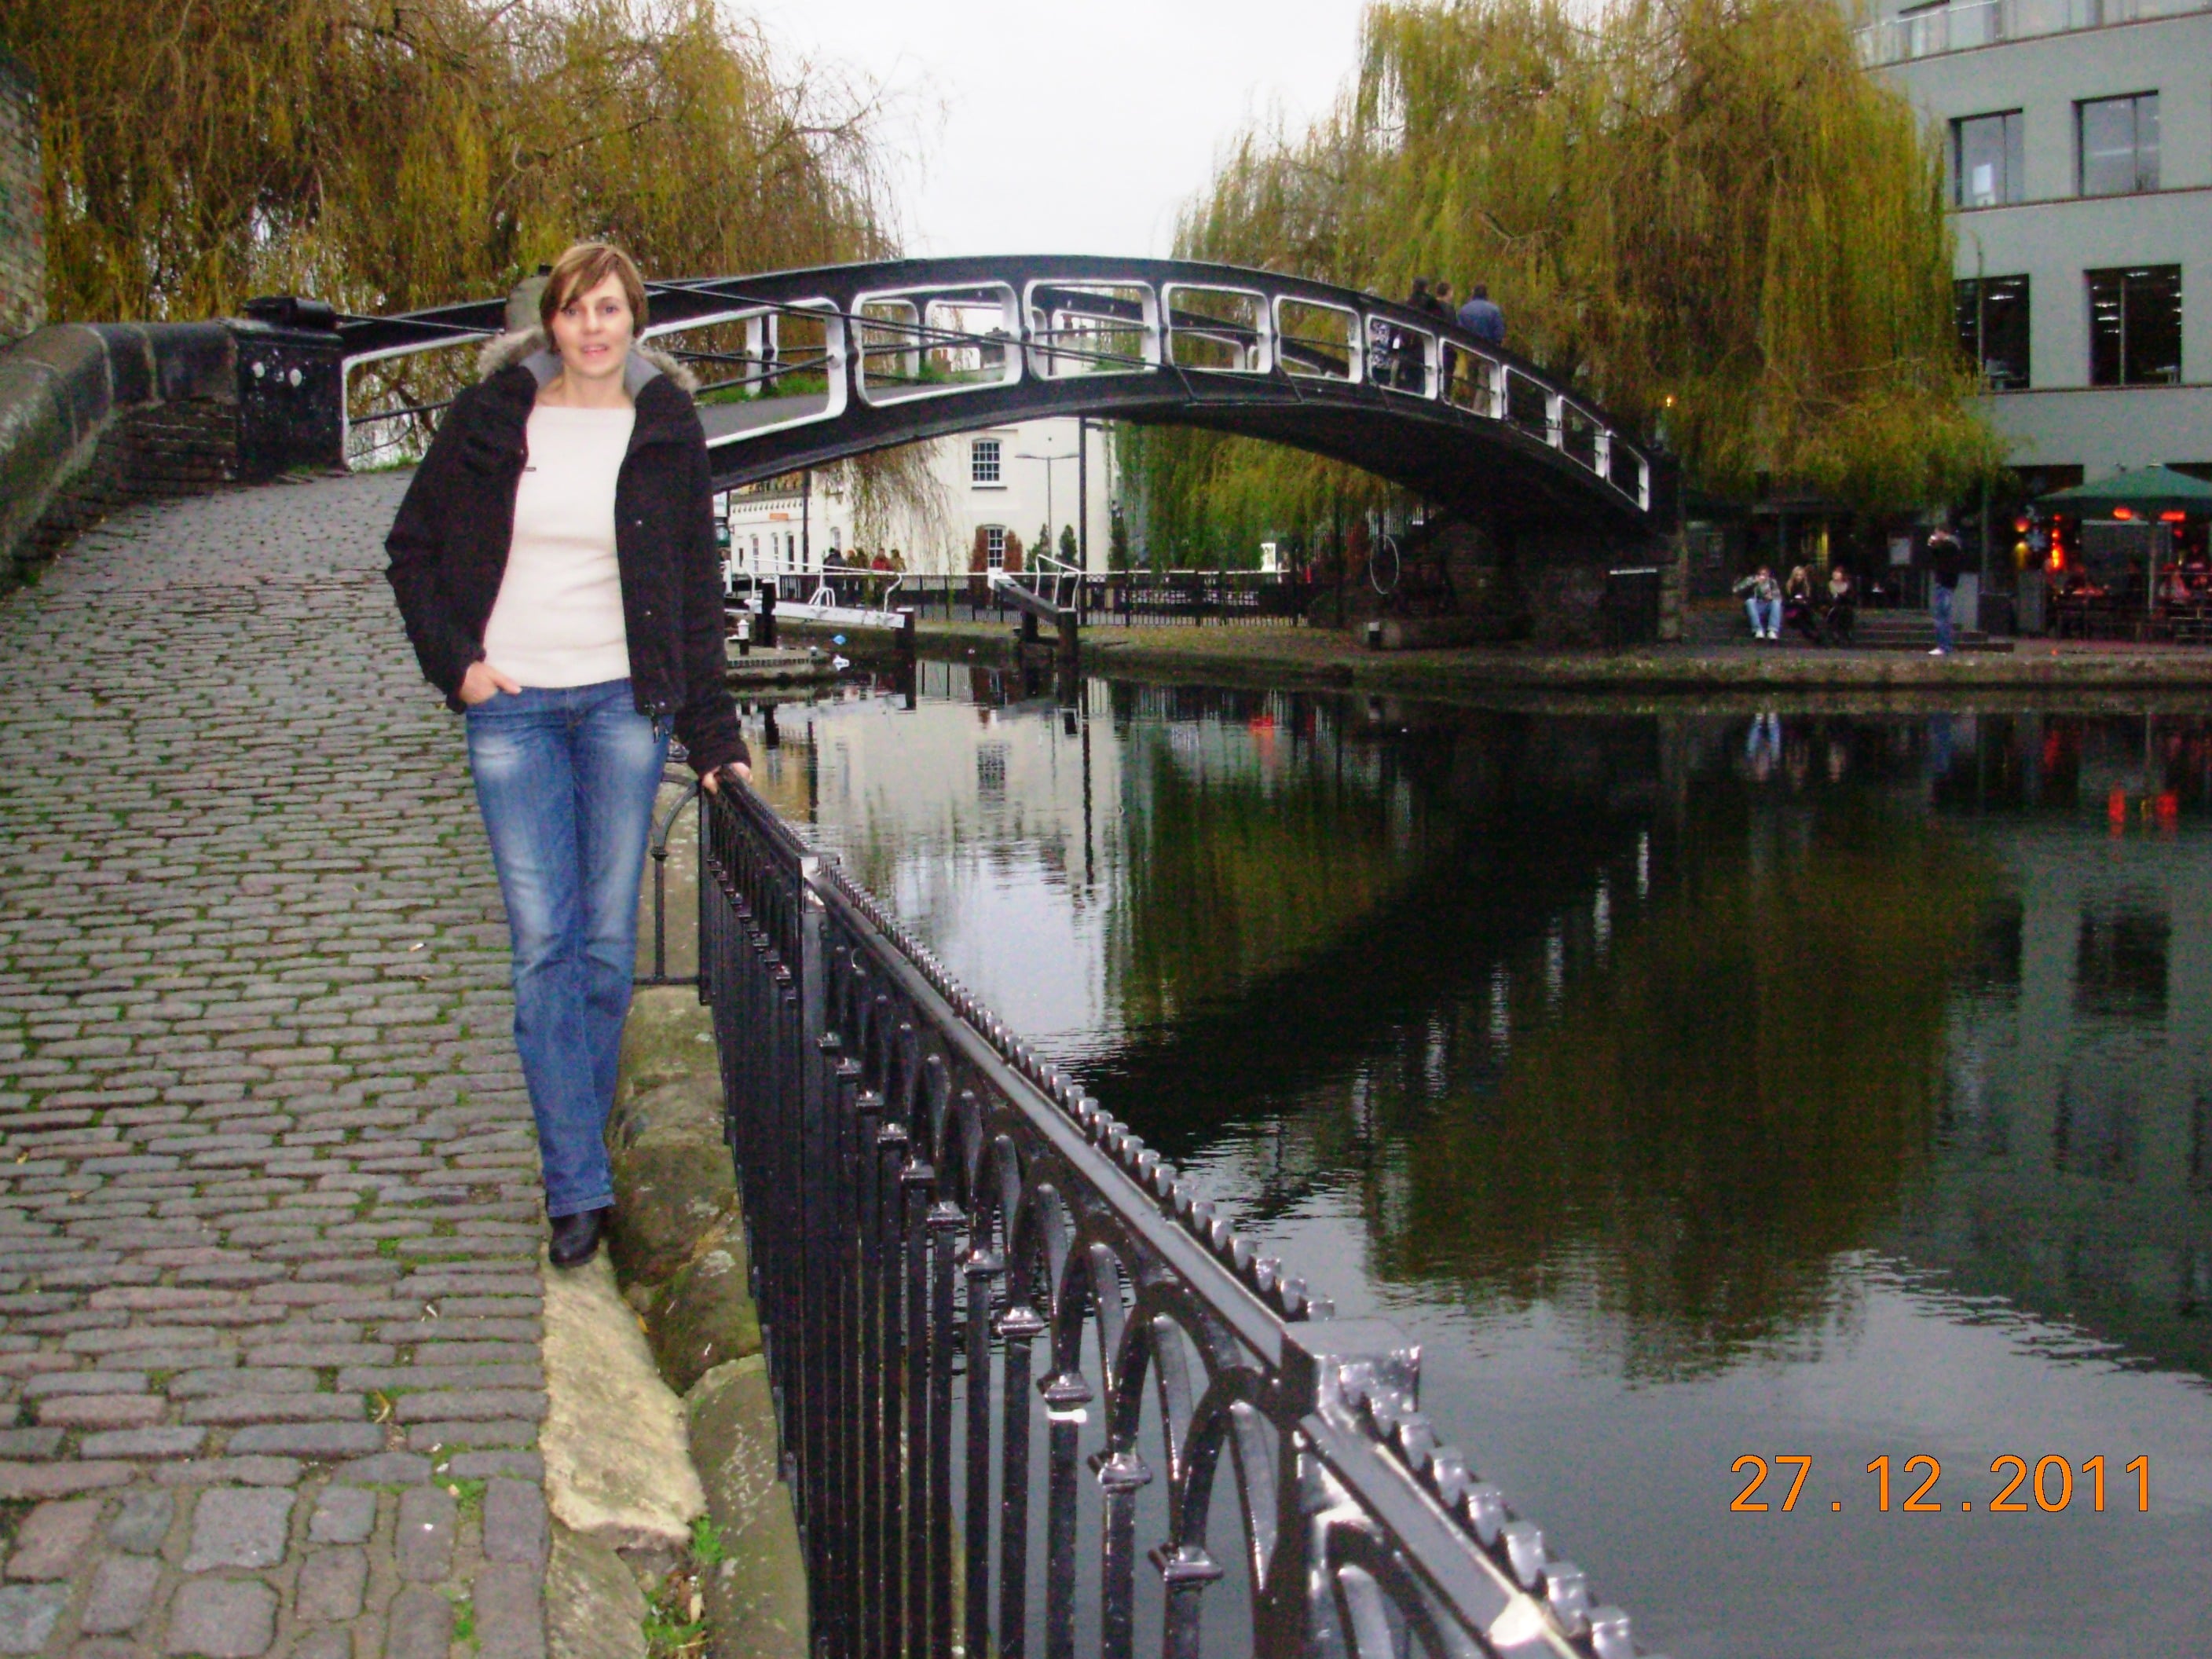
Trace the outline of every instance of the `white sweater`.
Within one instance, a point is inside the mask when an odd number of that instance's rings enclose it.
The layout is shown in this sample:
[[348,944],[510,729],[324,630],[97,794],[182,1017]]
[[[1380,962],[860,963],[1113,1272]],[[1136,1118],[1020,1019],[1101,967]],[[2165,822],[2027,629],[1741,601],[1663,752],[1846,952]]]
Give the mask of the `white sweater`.
[[626,678],[630,673],[615,541],[615,489],[635,422],[635,410],[539,406],[527,418],[526,465],[518,487],[508,561],[484,635],[485,659],[526,687],[563,688]]

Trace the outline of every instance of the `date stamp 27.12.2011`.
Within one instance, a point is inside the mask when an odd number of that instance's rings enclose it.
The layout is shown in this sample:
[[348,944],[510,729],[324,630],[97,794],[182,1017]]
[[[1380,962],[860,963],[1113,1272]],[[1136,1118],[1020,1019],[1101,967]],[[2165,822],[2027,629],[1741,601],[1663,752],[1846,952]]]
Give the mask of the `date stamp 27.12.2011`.
[[[1969,1496],[1955,1505],[1959,1513],[2060,1513],[2084,1495],[2094,1512],[2106,1510],[2106,1459],[2102,1454],[2084,1460],[2077,1468],[2063,1456],[2049,1453],[2030,1462],[2021,1455],[2003,1454],[1993,1460],[1989,1468],[1997,1484],[1979,1503]],[[1810,1455],[1746,1454],[1737,1458],[1730,1468],[1746,1480],[1729,1508],[1736,1513],[1795,1512],[1804,1492],[1814,1461]],[[1902,1498],[1896,1513],[1940,1514],[1947,1505],[1936,1493],[1944,1469],[1940,1459],[1921,1453],[1902,1462],[1896,1492]],[[2120,1505],[2131,1495],[2136,1512],[2150,1512],[2150,1460],[2145,1454],[2124,1464],[2124,1479],[2116,1480],[2114,1497]],[[1873,1478],[1874,1508],[1882,1514],[1893,1513],[1892,1458],[1885,1454],[1865,1464],[1864,1475]],[[1836,1497],[1828,1503],[1829,1512],[1842,1513],[1846,1504]]]

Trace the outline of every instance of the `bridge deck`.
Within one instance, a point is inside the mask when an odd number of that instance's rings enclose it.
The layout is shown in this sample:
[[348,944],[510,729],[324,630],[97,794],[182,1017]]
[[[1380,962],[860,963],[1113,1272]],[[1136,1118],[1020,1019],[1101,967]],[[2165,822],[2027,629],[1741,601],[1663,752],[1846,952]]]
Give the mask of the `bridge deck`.
[[264,489],[121,515],[70,550],[42,584],[0,603],[0,1502],[20,1523],[0,1600],[0,1650],[111,1659],[148,1651],[445,1659],[461,1605],[487,1659],[544,1655],[538,1180],[529,1109],[511,1044],[503,914],[470,797],[458,728],[420,684],[382,577],[380,541],[404,478],[368,477]]

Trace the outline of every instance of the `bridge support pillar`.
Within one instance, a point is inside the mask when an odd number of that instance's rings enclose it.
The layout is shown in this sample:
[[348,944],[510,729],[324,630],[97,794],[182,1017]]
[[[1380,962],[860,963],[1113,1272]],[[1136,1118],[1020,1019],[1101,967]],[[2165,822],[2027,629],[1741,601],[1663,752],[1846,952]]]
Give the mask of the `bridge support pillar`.
[[1079,660],[1079,622],[1078,611],[1071,607],[1059,607],[1057,614],[1058,638],[1058,652],[1062,663],[1072,667]]
[[288,296],[248,301],[248,318],[228,323],[236,342],[239,423],[239,471],[241,479],[258,483],[300,467],[342,469],[346,465],[344,348],[331,307],[319,302]]

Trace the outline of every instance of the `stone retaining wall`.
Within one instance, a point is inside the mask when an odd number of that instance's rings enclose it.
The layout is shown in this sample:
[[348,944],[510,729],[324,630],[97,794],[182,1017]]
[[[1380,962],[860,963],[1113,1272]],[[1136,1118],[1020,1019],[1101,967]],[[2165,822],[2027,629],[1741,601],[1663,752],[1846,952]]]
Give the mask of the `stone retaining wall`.
[[31,578],[77,532],[131,501],[204,493],[239,477],[237,346],[234,330],[220,323],[195,324],[63,325],[44,328],[0,356],[0,592]]
[[35,84],[26,68],[0,50],[0,347],[38,331],[45,323],[46,275],[44,188]]

